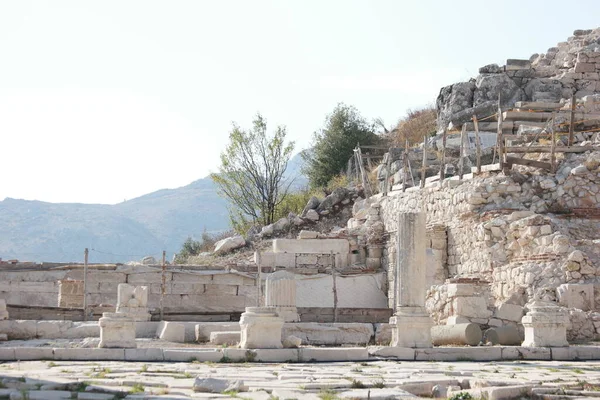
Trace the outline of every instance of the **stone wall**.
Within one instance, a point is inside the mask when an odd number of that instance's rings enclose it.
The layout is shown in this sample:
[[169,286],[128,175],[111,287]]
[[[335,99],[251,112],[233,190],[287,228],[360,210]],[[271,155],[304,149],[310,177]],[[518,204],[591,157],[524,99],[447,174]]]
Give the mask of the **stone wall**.
[[[166,274],[166,291],[164,299],[164,309],[175,309],[179,311],[212,312],[243,312],[246,306],[256,305],[257,292],[254,278],[242,273],[222,271],[178,271],[168,270]],[[55,271],[0,271],[0,298],[4,298],[9,305],[39,306],[43,307],[56,306],[59,299],[59,280],[68,286],[70,281],[83,281],[83,269],[64,269]],[[131,268],[119,270],[99,270],[91,268],[88,273],[88,305],[104,304],[117,305],[117,288],[120,283],[149,286],[148,304],[150,308],[159,308],[162,277],[160,270],[144,267],[144,271],[137,271]],[[80,305],[70,302],[65,307],[82,307],[82,296]]]
[[[484,283],[489,299],[478,305],[470,297],[450,294],[446,285],[434,284],[428,293],[427,307],[437,323],[444,323],[452,316],[465,316],[469,321],[488,326],[517,324],[527,302],[532,299],[537,290],[551,288],[555,291],[562,284],[577,284],[598,286],[600,270],[600,255],[599,244],[600,220],[597,216],[600,209],[600,151],[571,155],[561,162],[556,174],[545,173],[525,167],[515,166],[507,175],[492,173],[473,178],[469,176],[463,181],[449,179],[425,188],[391,192],[387,197],[380,198],[382,219],[389,237],[384,259],[390,281],[388,287],[393,288],[396,247],[397,214],[403,212],[426,211],[430,248],[443,245],[443,238],[431,236],[433,226],[445,226],[447,238],[447,256],[444,266],[450,279],[468,279],[475,278]],[[577,312],[571,311],[572,319],[587,320],[590,326],[594,310],[583,310],[589,314],[584,318]],[[575,323],[574,326],[588,327],[579,331],[571,330],[572,338],[580,338],[582,330],[595,333],[594,327]],[[579,296],[582,291],[574,287],[563,290],[566,296]],[[562,303],[579,304],[586,299],[575,298]],[[600,300],[600,289],[591,290]],[[391,306],[394,294],[390,290],[389,295]],[[594,301],[594,308],[600,305],[600,301]],[[435,267],[428,265],[428,271]]]

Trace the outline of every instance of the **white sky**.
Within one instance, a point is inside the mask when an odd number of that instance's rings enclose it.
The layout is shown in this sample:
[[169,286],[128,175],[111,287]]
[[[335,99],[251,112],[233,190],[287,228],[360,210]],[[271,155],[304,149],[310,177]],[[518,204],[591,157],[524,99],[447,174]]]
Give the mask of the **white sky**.
[[411,108],[434,102],[440,87],[475,76],[480,66],[494,62],[502,64],[506,58],[527,58],[564,40],[575,30],[599,26],[600,1],[445,1],[354,1],[350,0],[212,1],[109,1],[0,1],[0,199],[7,197],[59,202],[115,203],[164,188],[181,187],[218,169],[218,155],[226,145],[232,120],[247,128],[257,111],[266,117],[270,126],[287,125],[289,138],[297,142],[297,150],[308,147],[313,132],[322,126],[325,117],[339,101],[356,106],[366,118],[380,117],[391,126]]

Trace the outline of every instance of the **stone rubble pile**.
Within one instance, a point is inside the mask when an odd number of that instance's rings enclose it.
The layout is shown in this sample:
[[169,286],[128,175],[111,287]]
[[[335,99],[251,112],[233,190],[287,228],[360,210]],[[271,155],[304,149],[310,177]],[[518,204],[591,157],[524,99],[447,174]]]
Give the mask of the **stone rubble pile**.
[[569,99],[574,94],[578,99],[600,92],[600,28],[592,30],[578,30],[565,42],[560,43],[543,54],[535,54],[528,60],[519,60],[509,59],[503,67],[493,64],[480,68],[478,77],[467,82],[461,82],[441,88],[436,103],[438,114],[438,134],[448,127],[455,128],[469,121],[474,114],[481,119],[493,114],[497,111],[497,102],[500,97],[502,108],[513,107],[518,101],[549,102],[557,102],[563,99]]

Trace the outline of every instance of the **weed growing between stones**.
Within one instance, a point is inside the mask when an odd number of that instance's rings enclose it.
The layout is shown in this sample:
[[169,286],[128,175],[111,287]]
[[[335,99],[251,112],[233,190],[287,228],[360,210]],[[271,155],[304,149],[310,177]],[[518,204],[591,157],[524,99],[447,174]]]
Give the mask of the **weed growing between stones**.
[[361,389],[366,388],[366,385],[362,383],[362,381],[355,379],[353,379],[351,384],[351,388],[356,389]]
[[146,392],[144,387],[141,383],[137,383],[133,385],[131,390],[128,392],[131,394],[135,394],[142,393]]

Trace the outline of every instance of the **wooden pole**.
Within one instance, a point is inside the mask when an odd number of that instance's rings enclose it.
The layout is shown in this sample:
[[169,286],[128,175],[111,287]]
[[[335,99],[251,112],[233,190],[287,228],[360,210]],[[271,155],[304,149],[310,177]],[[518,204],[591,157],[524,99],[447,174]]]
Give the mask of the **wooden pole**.
[[459,179],[462,180],[464,175],[464,169],[465,145],[466,129],[467,125],[468,124],[464,123],[461,130],[460,144],[459,155]]
[[162,256],[161,273],[161,292],[159,308],[160,308],[160,320],[163,321],[164,319],[164,298],[166,291],[166,251],[163,250]]
[[408,164],[408,156],[407,149],[405,146],[403,157],[403,175],[402,188],[402,192],[405,192],[407,184]]
[[569,129],[568,146],[572,146],[574,141],[574,118],[576,102],[576,98],[574,92],[571,97],[571,103],[570,118]]
[[500,168],[503,172],[504,168],[504,149],[503,126],[503,117],[502,110],[500,106],[500,98],[498,104],[498,118],[497,139],[498,151]]
[[442,147],[441,162],[440,167],[439,178],[440,184],[441,184],[445,176],[445,153],[446,147],[447,133],[447,129],[444,129],[442,143]]
[[338,308],[337,310],[338,301],[336,281],[336,274],[337,276],[336,267],[336,260],[335,255],[332,251],[331,253],[332,271],[332,280],[333,302],[333,322],[337,324],[338,314]]
[[88,320],[87,291],[87,286],[88,264],[88,260],[89,252],[88,248],[85,248],[84,253],[84,262],[83,285],[83,320],[86,321]]
[[389,190],[389,179],[391,164],[391,158],[392,154],[391,149],[391,147],[388,151],[386,164],[385,167],[385,178],[383,188],[383,196],[387,196],[387,194]]
[[257,252],[257,307],[261,307],[262,305],[262,274],[261,259],[260,252],[261,251]]
[[550,128],[551,152],[550,156],[551,172],[554,173],[555,171],[555,154],[556,140],[554,134],[554,129],[555,117],[556,113],[554,111],[552,117]]
[[479,133],[478,120],[476,115],[473,115],[473,121],[475,130],[476,148],[476,158],[477,174],[481,174],[481,146],[480,137]]
[[423,147],[423,155],[421,173],[421,180],[420,187],[424,189],[426,176],[427,160],[427,135],[424,136]]

